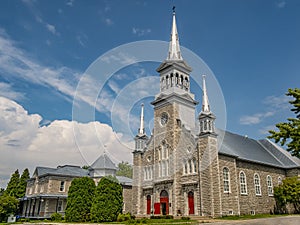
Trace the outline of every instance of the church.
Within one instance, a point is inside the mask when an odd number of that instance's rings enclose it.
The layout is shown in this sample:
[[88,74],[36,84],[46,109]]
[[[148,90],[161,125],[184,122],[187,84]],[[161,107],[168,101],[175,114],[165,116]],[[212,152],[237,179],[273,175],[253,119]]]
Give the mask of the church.
[[[175,11],[173,17],[169,50],[166,58],[156,70],[160,77],[160,90],[151,103],[154,108],[154,126],[151,136],[146,135],[144,127],[144,105],[141,106],[140,125],[138,132],[134,139],[135,145],[133,152],[133,179],[120,176],[116,176],[123,188],[123,214],[128,212],[139,217],[147,217],[151,215],[165,215],[199,217],[203,216],[216,217],[228,215],[258,214],[274,212],[275,202],[273,194],[273,188],[278,185],[287,177],[296,176],[300,177],[300,159],[293,157],[286,151],[269,140],[257,140],[215,128],[216,117],[212,111],[207,92],[205,76],[203,76],[202,93],[202,111],[196,116],[196,107],[198,103],[190,88],[190,74],[192,69],[181,54],[177,29]],[[87,169],[71,165],[58,166],[57,168],[41,167],[36,167],[32,177],[27,182],[26,194],[21,200],[21,216],[28,218],[50,218],[53,213],[65,214],[69,187],[74,178],[89,176],[97,183],[104,176],[116,174],[117,168],[107,155],[103,154]]]
[[138,216],[157,215],[190,216],[204,216],[217,217],[227,215],[259,214],[273,212],[275,205],[273,194],[273,187],[281,183],[284,178],[292,176],[300,176],[300,160],[292,156],[286,151],[269,140],[256,140],[226,131],[219,130],[215,128],[216,117],[211,110],[206,88],[206,80],[203,74],[202,99],[202,109],[199,115],[195,115],[198,102],[190,89],[190,73],[192,69],[181,54],[175,12],[173,12],[173,17],[169,50],[166,58],[156,70],[160,75],[160,90],[151,103],[154,108],[154,127],[151,136],[147,136],[144,127],[144,106],[141,107],[140,127],[135,138],[135,149],[133,153],[133,173],[132,190],[134,194],[132,202],[132,213]]

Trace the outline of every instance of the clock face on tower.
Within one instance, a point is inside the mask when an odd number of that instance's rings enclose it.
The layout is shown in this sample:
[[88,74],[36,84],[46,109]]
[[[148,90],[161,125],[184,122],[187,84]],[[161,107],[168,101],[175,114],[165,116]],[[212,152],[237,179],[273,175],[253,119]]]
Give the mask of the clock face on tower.
[[165,112],[164,111],[161,115],[161,125],[165,125],[168,121],[168,114]]

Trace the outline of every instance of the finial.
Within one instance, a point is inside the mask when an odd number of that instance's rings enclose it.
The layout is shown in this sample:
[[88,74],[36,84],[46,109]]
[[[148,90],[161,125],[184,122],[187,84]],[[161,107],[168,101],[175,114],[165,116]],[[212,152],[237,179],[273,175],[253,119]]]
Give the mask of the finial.
[[174,15],[175,13],[175,8],[177,7],[173,6],[172,9]]
[[139,135],[143,135],[145,134],[144,123],[144,105],[142,102],[141,107],[141,113],[140,120],[140,124],[139,133],[138,131]]
[[202,112],[210,112],[210,107],[206,88],[206,83],[205,81],[206,75],[202,75],[203,81],[203,92],[202,107]]
[[182,60],[182,58],[180,48],[178,35],[176,21],[175,10],[175,6],[173,6],[173,17],[171,33],[171,39],[169,45],[169,53],[167,59],[168,60]]

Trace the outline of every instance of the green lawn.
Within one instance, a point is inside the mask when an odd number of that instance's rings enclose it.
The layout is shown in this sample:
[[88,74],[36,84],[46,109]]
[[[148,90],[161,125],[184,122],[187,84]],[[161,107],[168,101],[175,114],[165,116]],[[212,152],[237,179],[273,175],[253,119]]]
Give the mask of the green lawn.
[[219,219],[228,220],[236,220],[251,219],[264,218],[268,218],[282,216],[287,216],[288,214],[275,215],[267,214],[259,214],[255,215],[249,215],[233,216],[225,216]]

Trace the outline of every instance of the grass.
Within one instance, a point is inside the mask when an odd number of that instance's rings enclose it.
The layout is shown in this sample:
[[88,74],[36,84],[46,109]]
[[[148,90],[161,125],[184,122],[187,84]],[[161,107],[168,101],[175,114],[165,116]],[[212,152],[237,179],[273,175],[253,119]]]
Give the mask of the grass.
[[220,218],[220,219],[227,220],[243,220],[250,219],[265,218],[269,218],[282,216],[286,216],[289,214],[270,215],[272,214],[259,214],[255,215],[248,215],[232,216],[225,216]]

